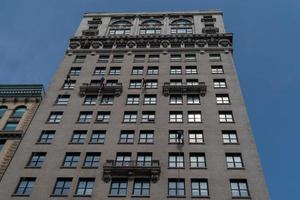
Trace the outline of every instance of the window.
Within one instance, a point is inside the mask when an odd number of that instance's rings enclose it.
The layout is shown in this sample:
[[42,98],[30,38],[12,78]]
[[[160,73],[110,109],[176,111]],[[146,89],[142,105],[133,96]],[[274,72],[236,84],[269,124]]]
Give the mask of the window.
[[227,88],[227,85],[225,79],[215,79],[213,80],[214,84],[214,88]]
[[168,182],[168,196],[184,196],[185,194],[185,183],[184,179],[169,179]]
[[38,143],[49,144],[51,144],[54,138],[55,131],[53,130],[43,130],[41,133],[41,134],[38,140]]
[[183,122],[183,112],[181,111],[170,111],[169,114],[169,122],[173,123],[177,123],[175,122],[179,123]]
[[27,162],[27,167],[33,167],[38,168],[42,167],[42,165],[45,159],[46,153],[44,152],[33,152],[28,163]]
[[239,180],[233,179],[231,179],[230,182],[232,197],[249,197],[250,195],[249,193],[247,181],[243,179],[237,179]]
[[105,75],[105,71],[106,71],[105,67],[96,67],[94,71],[93,75],[101,75],[101,76]]
[[196,54],[185,54],[185,61],[188,62],[196,62]]
[[115,63],[119,63],[123,62],[124,56],[125,55],[113,55],[113,57],[112,62]]
[[130,80],[129,88],[132,89],[137,89],[141,88],[142,84],[142,81],[140,80]]
[[209,61],[216,62],[221,61],[221,55],[219,54],[209,54]]
[[78,119],[78,121],[76,122],[83,123],[90,123],[92,119],[93,112],[80,112]]
[[186,66],[185,73],[188,75],[195,74],[199,73],[197,71],[197,66]]
[[83,131],[79,130],[81,131],[77,130],[79,131],[74,131],[71,139],[70,143],[79,144],[84,144],[87,133],[87,131]]
[[19,182],[14,194],[17,195],[22,195],[22,196],[24,195],[29,196],[31,194],[34,182],[36,181],[36,178],[32,177],[22,177]]
[[159,62],[160,58],[160,55],[158,54],[150,54],[149,57],[148,62]]
[[130,34],[130,29],[111,29],[109,32],[110,35],[126,35]]
[[228,130],[230,131],[222,131],[222,136],[224,145],[225,144],[238,144],[238,140],[236,131],[232,131]]
[[170,95],[169,103],[172,105],[177,104],[182,104],[183,103],[182,96],[180,95]]
[[140,55],[135,55],[134,58],[134,62],[145,62],[145,55],[138,54]]
[[85,95],[84,104],[85,105],[96,105],[97,100],[97,96],[95,95],[87,95],[86,97]]
[[151,95],[144,95],[144,104],[147,105],[145,104],[150,105],[155,105],[157,103],[157,99],[155,94]]
[[73,62],[76,63],[84,63],[85,59],[86,59],[86,55],[76,55],[76,56]]
[[119,143],[124,144],[130,144],[134,143],[134,131],[132,130],[122,130],[120,134]]
[[90,152],[86,153],[86,156],[84,162],[83,167],[90,168],[98,168],[99,166],[100,160],[100,156],[101,154],[97,152]]
[[100,111],[102,112],[98,112],[97,115],[96,122],[107,123],[109,122],[110,118],[110,112],[108,111]]
[[184,157],[183,153],[169,153],[169,168],[183,168],[184,166]]
[[156,66],[149,66],[147,70],[147,75],[158,75],[159,71],[159,68]]
[[190,153],[190,167],[193,168],[204,168],[206,167],[205,154],[203,153]]
[[106,82],[106,86],[116,86],[118,84],[118,80],[107,80]]
[[152,153],[138,153],[137,156],[137,165],[140,166],[151,166],[152,164]]
[[214,65],[212,66],[211,67],[211,73],[214,74],[223,74],[224,73],[223,68],[223,66],[221,65]]
[[171,34],[192,34],[193,32],[192,28],[171,28]]
[[[109,57],[111,56],[108,55],[100,55],[98,59],[98,62],[103,63],[107,63],[109,61]],[[104,67],[104,69],[105,69],[105,68]]]
[[138,105],[139,103],[139,95],[129,95],[127,96],[127,100],[126,104],[131,105]]
[[227,153],[225,154],[226,158],[227,168],[242,168],[244,167],[241,154],[239,153]]
[[109,75],[120,75],[121,71],[121,67],[111,67],[109,71]]
[[71,67],[70,72],[69,70],[69,75],[72,76],[79,76],[81,71],[81,67]]
[[170,59],[171,62],[181,62],[181,54],[171,54]]
[[100,102],[101,105],[113,105],[114,96],[110,95],[103,95]]
[[0,119],[3,117],[7,109],[7,107],[5,106],[0,106]]
[[57,196],[66,196],[68,195],[71,188],[72,180],[72,178],[57,178],[52,194],[52,195]]
[[200,99],[199,95],[187,95],[187,104],[200,104]]
[[169,130],[169,143],[173,144],[177,144],[184,143],[184,135],[183,130]]
[[155,121],[155,111],[143,111],[142,114],[142,122],[145,123],[154,123]]
[[139,139],[139,143],[144,144],[153,144],[154,140],[154,131],[152,130],[141,130],[140,132]]
[[170,81],[170,85],[173,86],[181,86],[182,84],[182,80],[180,79],[171,79]]
[[157,80],[146,80],[146,88],[149,89],[156,89],[158,86]]
[[6,140],[4,139],[0,139],[0,154],[1,152],[1,151],[3,148],[6,142]]
[[76,82],[76,80],[65,80],[63,87],[63,89],[74,89]]
[[94,184],[94,178],[79,178],[78,184],[76,190],[75,194],[78,195],[83,196],[87,196],[92,195],[93,188]]
[[136,179],[135,178],[133,187],[133,191],[132,195],[135,196],[150,196],[150,180],[148,179]]
[[198,79],[187,79],[186,84],[190,86],[200,85],[199,84]]
[[117,153],[116,160],[116,165],[119,166],[129,166],[129,162],[131,161],[131,153]]
[[140,66],[142,67],[133,67],[132,69],[132,73],[130,74],[135,75],[143,75],[143,71],[144,67]]
[[137,122],[137,112],[133,111],[126,111],[124,112],[123,121],[125,123],[133,123]]
[[157,29],[151,28],[152,29],[148,28],[150,29],[140,29],[140,33],[141,35],[148,34],[160,34],[161,33],[161,29]]
[[170,69],[170,74],[173,75],[178,75],[182,74],[182,71],[181,66],[171,66]]
[[219,111],[219,122],[224,123],[232,123],[234,122],[233,115],[231,111]]
[[110,194],[112,196],[126,196],[127,194],[128,180],[126,179],[112,179],[111,183]]
[[101,80],[91,80],[90,83],[91,86],[101,86],[102,82]]
[[13,118],[21,118],[26,111],[27,110],[26,106],[20,106],[18,107],[17,107],[14,111],[12,115]]
[[192,144],[203,144],[204,142],[203,131],[201,130],[189,130],[189,143]]
[[7,122],[3,129],[5,131],[15,131],[17,129],[18,123],[16,122]]
[[79,163],[80,153],[68,152],[70,153],[66,153],[65,156],[62,167],[68,167],[73,168],[77,167],[78,161]]
[[227,94],[216,94],[216,100],[217,104],[230,104],[230,102],[229,95]]
[[106,131],[102,130],[94,130],[92,133],[90,141],[91,144],[104,144],[106,133]]
[[56,102],[56,105],[67,105],[69,101],[70,97],[70,95],[58,95]]
[[207,179],[191,179],[191,186],[192,196],[195,197],[205,197],[209,196],[208,183]]
[[201,123],[202,121],[201,112],[199,111],[188,111],[188,122],[195,123]]

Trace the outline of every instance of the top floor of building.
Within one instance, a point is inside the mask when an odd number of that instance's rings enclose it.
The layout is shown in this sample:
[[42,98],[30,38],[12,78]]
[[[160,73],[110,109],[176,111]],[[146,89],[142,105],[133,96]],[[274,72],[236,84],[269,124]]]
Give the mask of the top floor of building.
[[198,11],[176,12],[158,12],[124,13],[86,13],[81,21],[81,22],[75,33],[75,37],[86,36],[100,36],[104,37],[125,35],[127,36],[150,35],[164,35],[187,34],[209,34],[224,33],[226,32],[224,26],[222,12],[218,10],[210,10],[206,11]]

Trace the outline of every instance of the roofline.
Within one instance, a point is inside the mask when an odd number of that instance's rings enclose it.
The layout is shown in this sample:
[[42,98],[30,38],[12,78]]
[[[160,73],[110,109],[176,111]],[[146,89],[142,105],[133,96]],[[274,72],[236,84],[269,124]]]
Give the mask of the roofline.
[[221,10],[217,9],[213,9],[211,10],[204,10],[186,11],[173,11],[155,12],[90,12],[84,13],[84,17],[103,16],[101,17],[108,16],[126,16],[139,15],[143,15],[147,16],[147,15],[151,16],[156,15],[182,15],[191,14],[193,15],[198,14],[202,15],[207,14],[216,14],[223,15],[223,13]]

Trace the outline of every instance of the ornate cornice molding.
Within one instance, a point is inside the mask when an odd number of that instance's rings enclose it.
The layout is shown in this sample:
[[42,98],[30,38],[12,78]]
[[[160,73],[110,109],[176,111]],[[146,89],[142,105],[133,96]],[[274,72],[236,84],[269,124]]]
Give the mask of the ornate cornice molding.
[[[94,51],[101,50],[114,49],[115,47],[122,46],[126,49],[135,49],[139,45],[144,45],[149,47],[154,46],[161,48],[171,48],[175,44],[181,44],[185,47],[206,48],[232,48],[232,41],[233,35],[230,33],[219,33],[215,34],[200,34],[168,35],[137,35],[135,36],[131,35],[109,36],[93,36],[89,37],[85,36],[75,37],[71,38],[68,51],[83,50],[90,50]],[[111,48],[104,48],[104,46],[111,46]]]

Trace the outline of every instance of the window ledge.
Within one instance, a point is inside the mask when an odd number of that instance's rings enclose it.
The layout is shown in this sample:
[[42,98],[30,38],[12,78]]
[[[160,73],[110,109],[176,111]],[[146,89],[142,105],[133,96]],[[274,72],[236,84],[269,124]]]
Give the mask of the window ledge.
[[41,167],[30,166],[26,166],[23,168],[28,169],[39,169],[43,167],[39,166]]
[[75,195],[77,194],[73,195],[73,197],[92,197],[92,195]]
[[232,197],[232,199],[251,199],[251,197],[249,196],[247,197]]
[[21,194],[13,194],[10,196],[15,197],[29,197],[31,195]]
[[98,169],[100,167],[94,167],[82,166],[82,169]]
[[185,194],[184,196],[169,196],[168,194],[167,198],[186,198]]
[[122,197],[120,198],[124,197],[123,198],[127,196],[125,195],[108,195],[108,197]]
[[51,194],[50,197],[68,197],[68,195],[61,195],[55,194]]
[[80,143],[72,142],[67,143],[70,145],[83,145],[85,143]]
[[62,169],[76,169],[78,167],[72,167],[64,166],[59,167]]
[[191,198],[197,198],[206,199],[210,199],[210,197],[208,196],[191,196]]
[[133,195],[130,197],[135,198],[150,198],[150,196],[137,195]]

